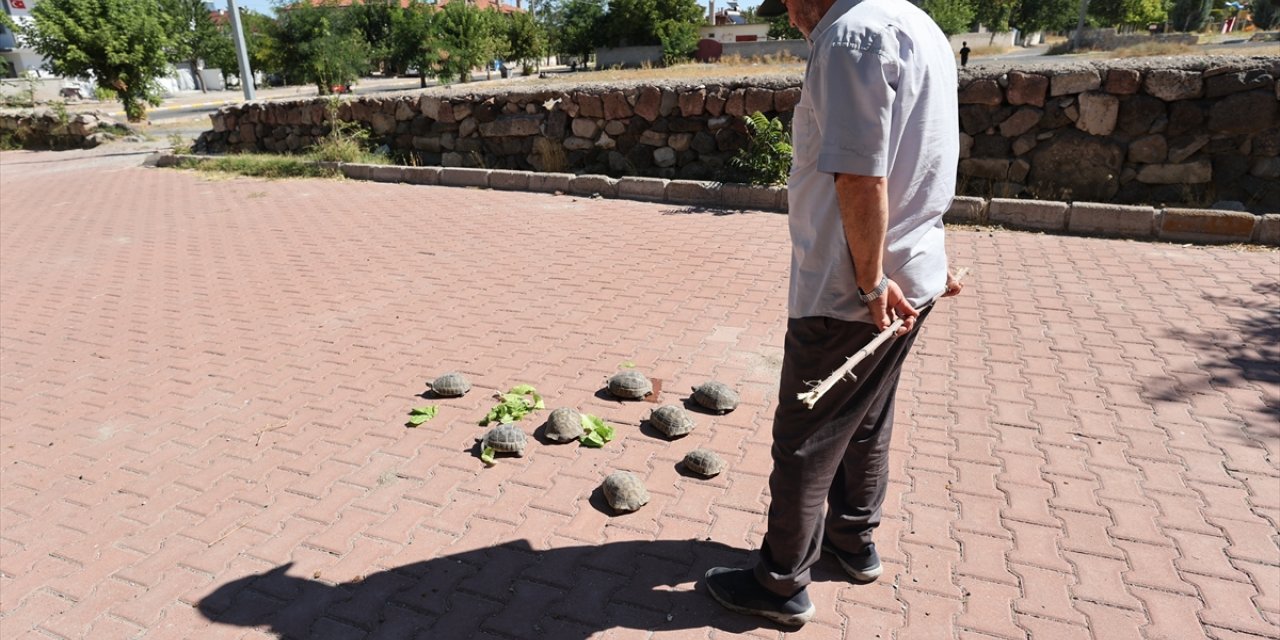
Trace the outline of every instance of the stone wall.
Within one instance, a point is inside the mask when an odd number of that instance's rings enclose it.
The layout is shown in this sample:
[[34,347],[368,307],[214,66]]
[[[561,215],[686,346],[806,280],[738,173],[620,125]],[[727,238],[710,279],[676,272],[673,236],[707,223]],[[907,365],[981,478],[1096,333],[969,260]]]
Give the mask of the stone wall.
[[[1280,211],[1280,57],[1247,58],[1161,58],[1007,68],[978,67],[961,71],[959,99],[962,148],[958,190],[966,195],[1198,206],[1233,200],[1254,211]],[[482,93],[465,87],[343,102],[338,116],[368,126],[377,142],[417,164],[695,179],[724,179],[726,162],[748,141],[741,116],[756,111],[788,120],[800,94],[800,78],[793,75],[662,85],[627,84],[593,85],[547,84]],[[317,99],[282,103],[254,103],[223,108],[212,116],[213,128],[199,137],[197,152],[298,151],[328,132],[326,102]]]
[[0,111],[0,143],[31,149],[60,149],[91,148],[115,136],[101,129],[109,127],[118,132],[127,129],[101,113],[61,113],[49,108],[40,108],[32,110],[10,110]]
[[962,154],[959,191],[970,195],[1133,203],[1207,205],[1226,200],[1241,203],[1253,210],[1280,211],[1280,85],[1280,57],[1247,59],[1188,59],[1176,66],[1161,58],[1121,66],[1075,65],[1069,67],[1014,70],[992,76],[977,69],[962,76],[960,104]]

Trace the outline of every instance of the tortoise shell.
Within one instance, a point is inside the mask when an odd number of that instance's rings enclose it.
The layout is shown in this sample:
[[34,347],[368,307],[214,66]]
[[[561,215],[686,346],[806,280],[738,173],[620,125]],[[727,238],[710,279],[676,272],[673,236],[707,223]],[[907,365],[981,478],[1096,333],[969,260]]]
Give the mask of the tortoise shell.
[[482,438],[482,447],[492,448],[496,453],[511,453],[522,457],[527,441],[527,437],[523,431],[514,424],[501,424],[489,430]]
[[725,460],[715,452],[708,449],[700,448],[691,451],[684,457],[683,462],[684,467],[691,472],[706,477],[712,477],[722,472],[726,466]]
[[638,371],[634,370],[627,370],[614,375],[608,380],[607,387],[610,394],[623,399],[641,399],[652,393],[652,385],[648,378]]
[[547,439],[554,442],[563,443],[578,440],[584,433],[580,413],[573,408],[564,407],[553,410],[546,423],[544,432]]
[[654,427],[669,438],[676,438],[686,435],[692,431],[696,425],[684,409],[675,405],[665,405],[651,412],[649,420]]
[[642,481],[632,473],[624,471],[619,471],[607,476],[602,485],[602,489],[607,502],[616,512],[632,512],[647,504],[650,498],[649,494]]
[[737,393],[725,384],[715,381],[710,381],[693,389],[692,397],[697,404],[711,411],[722,413],[726,413],[735,409],[740,401]]
[[460,397],[467,393],[471,387],[471,383],[460,373],[452,372],[440,376],[430,383],[431,388],[434,393],[442,397]]

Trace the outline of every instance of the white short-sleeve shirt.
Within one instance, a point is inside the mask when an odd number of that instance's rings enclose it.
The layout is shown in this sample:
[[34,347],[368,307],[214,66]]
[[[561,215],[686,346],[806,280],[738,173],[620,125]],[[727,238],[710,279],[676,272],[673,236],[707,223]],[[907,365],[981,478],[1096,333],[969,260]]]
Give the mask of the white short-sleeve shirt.
[[921,305],[945,289],[947,263],[942,220],[954,194],[959,147],[956,69],[950,44],[931,18],[906,0],[838,0],[811,33],[812,47],[801,96],[793,117],[793,163],[788,183],[790,231],[793,245],[789,308],[790,317],[823,316],[852,321],[871,322],[866,306],[858,298],[854,270],[837,203],[834,174],[843,173],[887,178],[889,216],[883,269],[899,284],[913,305]]

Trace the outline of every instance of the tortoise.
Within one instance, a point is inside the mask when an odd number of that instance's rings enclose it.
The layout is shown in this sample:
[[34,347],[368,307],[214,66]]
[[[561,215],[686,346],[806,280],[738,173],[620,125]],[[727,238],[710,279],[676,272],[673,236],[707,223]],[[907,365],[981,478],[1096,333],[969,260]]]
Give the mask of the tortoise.
[[638,371],[632,370],[627,370],[614,375],[608,380],[607,387],[609,392],[616,397],[624,399],[641,399],[652,393],[652,385],[648,378]]
[[708,410],[720,413],[726,413],[735,409],[740,401],[737,393],[725,384],[715,381],[710,381],[693,388],[692,398],[695,402]]
[[607,476],[602,485],[602,489],[607,502],[616,512],[632,512],[647,504],[650,498],[649,494],[642,481],[632,473],[624,471],[617,471]]
[[519,457],[523,455],[527,441],[525,433],[515,424],[501,424],[487,431],[481,440],[481,448],[492,448],[495,453],[511,453]]
[[683,462],[684,467],[691,472],[708,478],[717,475],[725,469],[726,463],[722,457],[713,451],[703,448],[699,448],[691,451],[684,457]]
[[443,397],[460,397],[467,393],[471,387],[471,383],[460,373],[452,372],[440,376],[430,383],[432,391],[437,395]]
[[563,443],[574,441],[580,438],[584,433],[581,414],[577,410],[567,407],[562,407],[552,411],[546,423],[544,433],[547,439],[554,442]]
[[665,405],[652,411],[649,417],[650,424],[669,438],[676,438],[686,435],[692,431],[696,425],[684,409],[675,405]]

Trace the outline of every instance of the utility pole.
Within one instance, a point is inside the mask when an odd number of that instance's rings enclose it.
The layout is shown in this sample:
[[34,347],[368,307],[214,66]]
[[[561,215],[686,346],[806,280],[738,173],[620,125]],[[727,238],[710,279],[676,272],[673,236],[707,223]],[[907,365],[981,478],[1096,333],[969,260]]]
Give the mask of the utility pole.
[[1090,0],[1080,0],[1080,5],[1078,23],[1076,30],[1072,37],[1071,48],[1073,52],[1079,49],[1081,36],[1085,25],[1087,10]]
[[246,102],[255,100],[255,90],[252,72],[250,67],[240,14],[234,0],[227,0],[237,51],[241,84]]

